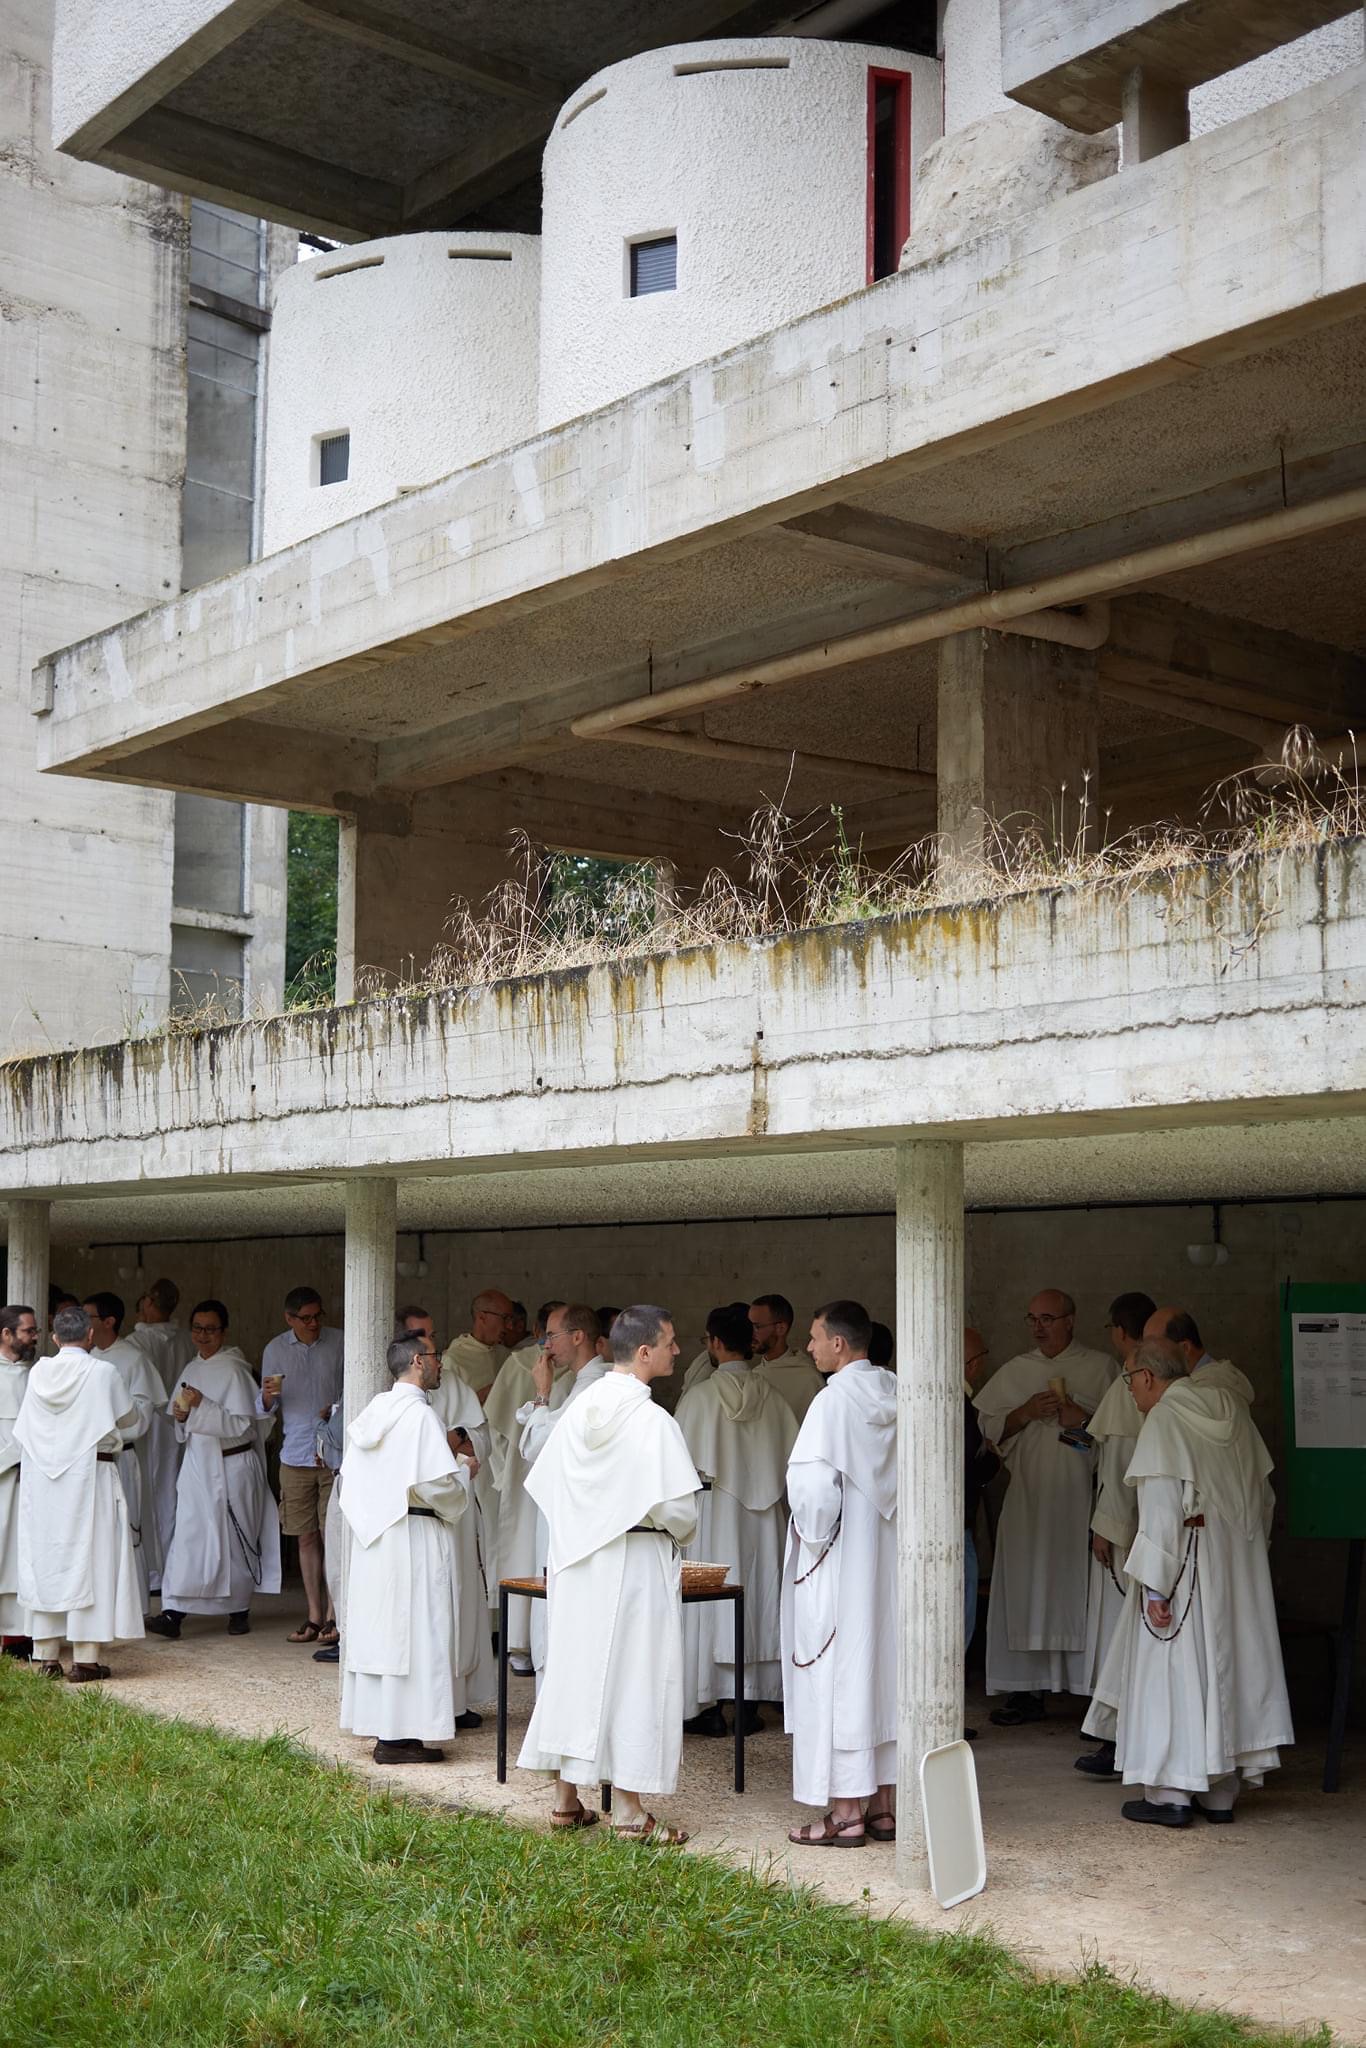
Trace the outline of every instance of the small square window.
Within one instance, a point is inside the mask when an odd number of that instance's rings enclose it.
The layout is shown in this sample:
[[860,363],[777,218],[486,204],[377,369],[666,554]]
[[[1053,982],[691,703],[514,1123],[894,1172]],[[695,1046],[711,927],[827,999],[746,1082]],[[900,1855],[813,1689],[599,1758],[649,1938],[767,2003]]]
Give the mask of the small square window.
[[350,436],[348,431],[320,437],[317,442],[317,482],[320,487],[339,483],[348,479]]
[[677,283],[677,236],[671,235],[637,242],[630,245],[630,295],[634,297],[675,290]]

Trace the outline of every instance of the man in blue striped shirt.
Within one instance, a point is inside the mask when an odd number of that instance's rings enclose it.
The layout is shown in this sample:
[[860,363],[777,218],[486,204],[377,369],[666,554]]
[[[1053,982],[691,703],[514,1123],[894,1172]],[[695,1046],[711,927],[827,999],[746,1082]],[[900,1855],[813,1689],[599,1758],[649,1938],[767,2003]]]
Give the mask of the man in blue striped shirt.
[[340,1331],[326,1327],[322,1300],[315,1289],[302,1285],[291,1290],[284,1303],[287,1330],[267,1343],[262,1360],[262,1384],[257,1403],[257,1413],[269,1416],[279,1413],[282,1425],[280,1477],[282,1534],[295,1537],[308,1605],[308,1620],[288,1637],[289,1642],[335,1644],[338,1636],[324,1571],[324,1529],[327,1506],[335,1474],[317,1452],[318,1431],[343,1393],[343,1337]]

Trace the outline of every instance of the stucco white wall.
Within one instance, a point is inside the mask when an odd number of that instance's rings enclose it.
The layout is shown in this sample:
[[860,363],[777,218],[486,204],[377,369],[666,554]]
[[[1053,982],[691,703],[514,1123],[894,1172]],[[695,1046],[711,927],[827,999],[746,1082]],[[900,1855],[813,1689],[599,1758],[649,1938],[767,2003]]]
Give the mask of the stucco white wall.
[[940,0],[940,42],[943,70],[943,133],[950,135],[974,121],[1015,106],[1001,91],[1000,0]]
[[[537,429],[537,308],[541,283],[541,245],[535,236],[504,236],[500,233],[444,233],[362,242],[294,265],[276,285],[266,372],[266,474],[261,545],[266,556],[394,497],[403,489],[465,468]],[[315,483],[315,437],[350,433],[350,474],[343,483]]]
[[[540,247],[537,237],[490,233],[409,234],[346,247],[298,264],[278,280],[268,355],[262,551],[271,553],[525,438],[535,431]],[[316,485],[315,438],[343,430],[350,431],[350,471],[343,484]]]
[[1194,90],[1190,97],[1191,131],[1194,136],[1257,111],[1362,61],[1366,16],[1361,11],[1316,30]]
[[[770,38],[691,44],[652,51],[607,68],[586,82],[567,102],[546,146],[540,412],[542,426],[559,424],[861,288],[866,283],[867,75],[871,66],[909,72],[912,78],[912,165],[940,131],[940,89],[936,61],[870,46]],[[633,300],[628,287],[629,242],[670,233],[678,236],[677,290]],[[730,67],[676,76],[676,65]]]
[[134,105],[118,118],[110,118],[125,96],[138,97],[143,80],[168,67],[186,72],[193,67],[184,48],[207,36],[212,44],[227,40],[265,11],[270,0],[137,0],[135,5],[111,5],[109,0],[56,0],[53,28],[52,131],[59,149],[95,122],[112,133],[138,110]]
[[40,723],[30,712],[30,670],[46,653],[169,598],[179,589],[181,475],[185,453],[184,309],[186,245],[182,204],[153,188],[55,154],[49,138],[49,0],[12,0],[0,13],[0,384],[6,396],[0,511],[0,744],[7,790],[0,815],[0,938],[7,962],[0,998],[0,1053],[93,1042],[164,1013],[169,975],[172,797],[39,774],[35,760]]

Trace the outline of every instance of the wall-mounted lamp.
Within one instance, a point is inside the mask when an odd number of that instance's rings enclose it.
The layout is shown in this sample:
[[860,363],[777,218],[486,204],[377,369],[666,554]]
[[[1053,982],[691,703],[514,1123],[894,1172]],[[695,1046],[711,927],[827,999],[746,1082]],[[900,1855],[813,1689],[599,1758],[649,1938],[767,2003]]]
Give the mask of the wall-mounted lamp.
[[1212,1232],[1210,1241],[1188,1243],[1186,1247],[1187,1260],[1194,1266],[1205,1268],[1222,1266],[1228,1263],[1230,1256],[1229,1250],[1222,1240],[1222,1210],[1218,1203],[1212,1205]]

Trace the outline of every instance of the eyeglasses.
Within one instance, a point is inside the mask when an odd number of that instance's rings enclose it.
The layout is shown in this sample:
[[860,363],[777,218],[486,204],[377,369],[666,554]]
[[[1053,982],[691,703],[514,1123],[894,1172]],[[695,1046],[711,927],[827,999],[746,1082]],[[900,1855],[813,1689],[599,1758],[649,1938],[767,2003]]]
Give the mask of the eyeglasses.
[[1119,1377],[1132,1389],[1132,1380],[1140,1374],[1148,1374],[1150,1369],[1146,1368],[1135,1368],[1120,1371]]
[[1026,1312],[1025,1321],[1033,1327],[1046,1328],[1060,1321],[1072,1319],[1066,1314],[1035,1314]]
[[222,1334],[223,1325],[215,1323],[211,1325],[200,1323],[191,1323],[190,1328],[190,1335],[197,1337],[203,1337]]
[[290,1312],[288,1319],[299,1323],[320,1325],[323,1321],[323,1312],[319,1310],[304,1312]]

